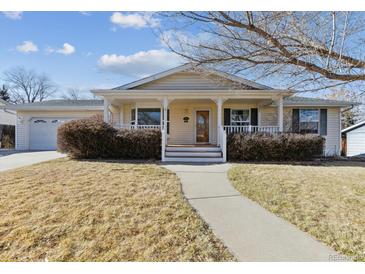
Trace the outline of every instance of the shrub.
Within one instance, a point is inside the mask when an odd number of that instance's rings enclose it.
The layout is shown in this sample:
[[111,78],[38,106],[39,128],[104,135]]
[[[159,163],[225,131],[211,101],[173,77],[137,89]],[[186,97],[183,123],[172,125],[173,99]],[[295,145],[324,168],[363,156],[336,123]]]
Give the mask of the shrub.
[[95,117],[88,119],[84,119],[67,122],[60,126],[58,130],[58,147],[59,151],[64,152],[75,158],[88,158],[121,159],[159,159],[161,154],[161,134],[159,130],[147,129],[117,130],[108,124],[103,122],[99,117]]
[[108,158],[112,144],[113,139],[116,133],[116,129],[105,123],[96,117],[94,117],[87,119],[83,119],[70,121],[63,124],[58,128],[57,139],[58,150],[68,154],[74,158]]
[[118,131],[115,137],[114,142],[114,148],[113,150],[115,154],[114,157],[118,158],[129,159],[160,159],[161,155],[161,131],[154,129],[134,129],[130,130],[126,129],[123,129]]
[[309,160],[316,156],[323,155],[324,138],[313,135],[289,134],[282,134],[274,135],[262,133],[247,134],[237,133],[227,135],[227,156],[230,161],[273,161],[296,160]]

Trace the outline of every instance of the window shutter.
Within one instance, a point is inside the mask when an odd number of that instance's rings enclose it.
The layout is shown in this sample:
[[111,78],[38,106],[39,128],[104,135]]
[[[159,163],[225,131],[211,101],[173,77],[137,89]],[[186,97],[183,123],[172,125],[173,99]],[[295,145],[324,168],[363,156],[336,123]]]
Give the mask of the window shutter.
[[292,131],[296,133],[299,133],[299,109],[293,109],[292,112]]
[[323,136],[327,135],[327,109],[320,109],[320,135]]
[[251,112],[250,123],[252,126],[258,126],[258,109],[256,108],[251,108]]
[[224,108],[224,125],[230,125],[231,118],[230,115],[230,109],[228,108]]

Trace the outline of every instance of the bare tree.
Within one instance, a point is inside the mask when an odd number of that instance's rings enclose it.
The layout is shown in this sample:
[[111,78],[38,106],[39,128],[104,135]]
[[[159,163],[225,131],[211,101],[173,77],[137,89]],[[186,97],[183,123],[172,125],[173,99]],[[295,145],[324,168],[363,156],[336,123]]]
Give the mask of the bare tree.
[[90,99],[94,99],[94,97],[90,94],[92,93],[86,93],[82,90],[78,88],[69,88],[66,93],[65,92],[62,96],[63,99],[70,100],[77,100]]
[[78,100],[82,99],[81,97],[81,93],[80,89],[74,88],[69,88],[66,93],[62,95],[62,98],[68,100]]
[[[341,114],[342,128],[346,128],[355,124],[365,119],[365,111],[364,106],[359,105],[359,106],[356,105],[342,110]],[[340,100],[365,104],[365,94],[360,94],[355,91],[342,88],[337,90],[331,90],[327,95],[326,93],[325,98],[330,99]]]
[[365,15],[360,12],[178,12],[176,13],[162,13],[170,24],[164,24],[161,33],[162,39],[171,50],[180,55],[199,64],[214,65],[233,73],[249,73],[257,78],[268,78],[272,79],[278,76],[281,85],[286,84],[287,88],[296,89],[302,91],[316,91],[327,88],[354,83],[363,85],[365,78],[365,60],[364,56],[365,48]]
[[50,96],[56,92],[56,88],[47,75],[42,74],[38,74],[32,70],[28,70],[22,67],[18,67],[5,71],[3,74],[3,79],[7,85],[11,99],[12,103],[29,103],[38,101],[42,101]]

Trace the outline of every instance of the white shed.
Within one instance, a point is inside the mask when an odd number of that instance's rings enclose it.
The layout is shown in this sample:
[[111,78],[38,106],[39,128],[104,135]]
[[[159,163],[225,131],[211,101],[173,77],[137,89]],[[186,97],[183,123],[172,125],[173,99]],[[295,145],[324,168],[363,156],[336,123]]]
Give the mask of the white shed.
[[365,157],[365,120],[361,122],[342,130],[342,134],[346,134],[346,156],[358,156]]

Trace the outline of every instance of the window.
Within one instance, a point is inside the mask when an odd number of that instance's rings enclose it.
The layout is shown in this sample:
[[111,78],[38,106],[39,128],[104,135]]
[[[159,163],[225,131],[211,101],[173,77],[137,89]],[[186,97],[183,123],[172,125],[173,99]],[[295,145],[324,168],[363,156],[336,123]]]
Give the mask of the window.
[[300,133],[309,133],[316,134],[318,133],[319,125],[319,111],[316,109],[300,109],[299,116],[299,129]]
[[43,120],[36,120],[33,122],[37,124],[42,123],[47,123],[47,121]]
[[232,109],[231,112],[231,125],[244,125],[242,126],[248,125],[250,124],[249,115],[250,114],[248,109],[240,109],[242,110],[236,109]]
[[[158,108],[138,108],[138,125],[160,125],[161,114],[161,110]],[[135,113],[135,109],[131,109],[131,124],[134,125],[136,117]]]

